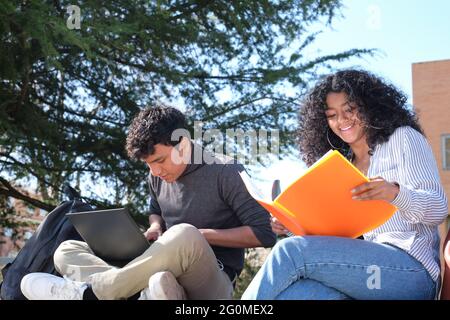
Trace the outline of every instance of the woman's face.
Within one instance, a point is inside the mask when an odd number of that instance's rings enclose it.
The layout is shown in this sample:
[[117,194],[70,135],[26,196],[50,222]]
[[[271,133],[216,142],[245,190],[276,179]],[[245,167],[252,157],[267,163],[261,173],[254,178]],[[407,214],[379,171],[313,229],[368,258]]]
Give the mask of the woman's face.
[[349,103],[347,94],[342,92],[338,93],[332,93],[327,94],[326,102],[327,108],[325,112],[329,126],[333,132],[345,142],[351,146],[357,143],[366,143],[365,136],[365,131],[361,121],[358,117],[357,106]]

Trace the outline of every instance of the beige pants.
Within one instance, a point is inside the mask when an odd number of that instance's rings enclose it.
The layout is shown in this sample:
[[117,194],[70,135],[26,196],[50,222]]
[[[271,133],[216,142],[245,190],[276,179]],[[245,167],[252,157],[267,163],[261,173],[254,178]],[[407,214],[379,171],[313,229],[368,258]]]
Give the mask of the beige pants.
[[60,274],[68,276],[71,280],[87,282],[92,285],[92,290],[99,299],[125,299],[139,292],[148,286],[149,277],[160,271],[171,271],[184,288],[189,299],[231,299],[233,288],[230,280],[226,273],[220,270],[215,256],[211,248],[201,233],[194,226],[187,224],[178,224],[169,229],[140,256],[130,262],[121,269],[110,265],[95,255],[85,242],[71,240],[63,242],[56,251],[54,257],[55,267]]

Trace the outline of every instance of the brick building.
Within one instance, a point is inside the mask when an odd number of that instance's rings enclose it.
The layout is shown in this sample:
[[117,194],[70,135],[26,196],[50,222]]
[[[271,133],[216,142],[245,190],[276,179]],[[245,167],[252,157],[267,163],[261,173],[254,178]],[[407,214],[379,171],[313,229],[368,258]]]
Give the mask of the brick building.
[[[431,145],[439,170],[440,178],[448,199],[450,199],[450,60],[435,61],[414,63],[412,67],[413,97],[413,104],[418,114],[420,122]],[[447,231],[449,223],[449,218],[446,223],[440,227],[441,240]]]
[[[45,216],[47,212],[44,210],[28,205],[21,200],[9,198],[9,202],[15,213],[14,220],[19,223],[24,224],[13,230],[0,225],[0,257],[15,256],[24,245],[27,239],[29,239]],[[25,190],[20,191],[27,195],[42,200],[40,196],[29,192]]]
[[450,60],[435,61],[416,63],[412,65],[413,95],[413,103],[419,115],[419,120],[432,147],[439,169],[439,173],[448,198],[450,199]]

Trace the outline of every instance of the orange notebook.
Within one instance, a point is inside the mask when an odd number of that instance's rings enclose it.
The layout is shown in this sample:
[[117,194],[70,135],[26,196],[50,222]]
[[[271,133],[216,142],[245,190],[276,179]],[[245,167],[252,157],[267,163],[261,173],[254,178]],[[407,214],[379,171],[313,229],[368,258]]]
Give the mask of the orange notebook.
[[325,235],[355,238],[379,226],[388,220],[397,210],[396,206],[381,200],[352,200],[351,190],[355,187],[370,180],[337,151],[330,151],[310,167],[294,182],[283,191],[272,201],[264,198],[246,173],[242,171],[241,176],[249,192],[259,203],[282,223],[288,230],[297,235]]

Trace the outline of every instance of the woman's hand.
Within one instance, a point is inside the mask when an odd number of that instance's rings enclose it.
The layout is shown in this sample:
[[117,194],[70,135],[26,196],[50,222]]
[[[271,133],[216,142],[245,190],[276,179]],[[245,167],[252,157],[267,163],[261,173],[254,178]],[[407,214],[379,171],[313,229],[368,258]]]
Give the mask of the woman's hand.
[[286,229],[284,225],[280,223],[278,219],[274,217],[271,217],[271,227],[273,232],[278,235],[286,235],[289,231],[290,230]]
[[352,190],[352,199],[357,200],[383,200],[388,202],[392,202],[397,196],[399,192],[399,185],[396,183],[387,182],[384,178],[380,177],[376,177],[374,178],[370,178],[369,182],[362,184],[358,186]]

